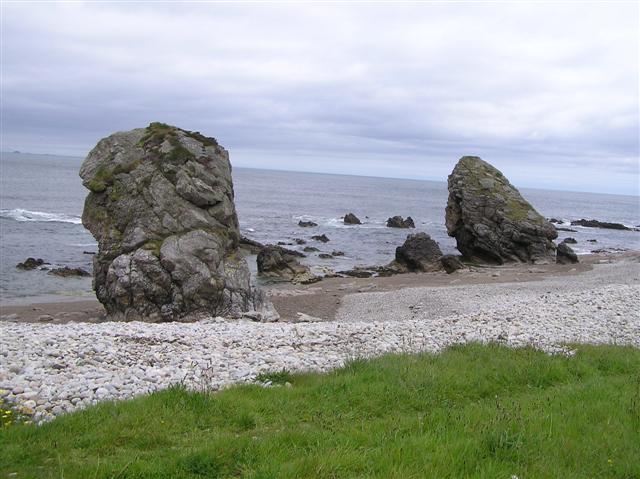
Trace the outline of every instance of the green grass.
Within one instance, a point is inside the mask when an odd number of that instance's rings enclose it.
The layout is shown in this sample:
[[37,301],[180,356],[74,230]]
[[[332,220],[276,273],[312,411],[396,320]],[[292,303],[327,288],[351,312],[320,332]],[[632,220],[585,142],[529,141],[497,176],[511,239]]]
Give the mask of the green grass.
[[609,346],[580,346],[575,357],[548,356],[532,349],[513,350],[494,345],[468,345],[448,349],[440,355],[395,355],[369,361],[353,360],[345,367],[327,375],[273,373],[270,378],[290,381],[294,387],[263,388],[256,386],[235,387],[216,394],[190,393],[178,387],[127,402],[105,403],[78,413],[65,416],[41,427],[18,425],[0,430],[0,478],[17,471],[17,477],[90,478],[335,478],[358,477],[389,478],[512,478],[640,478],[640,349]]

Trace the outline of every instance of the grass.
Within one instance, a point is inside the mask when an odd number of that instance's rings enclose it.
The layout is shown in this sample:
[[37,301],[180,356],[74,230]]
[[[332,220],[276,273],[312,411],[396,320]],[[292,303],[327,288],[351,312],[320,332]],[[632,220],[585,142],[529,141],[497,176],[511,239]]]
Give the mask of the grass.
[[353,360],[341,369],[325,375],[278,372],[262,377],[291,383],[293,387],[239,386],[214,394],[188,392],[178,387],[126,402],[102,404],[40,426],[19,425],[0,429],[0,476],[17,473],[14,477],[91,478],[351,478],[463,478],[640,478],[640,349],[610,346],[581,346],[573,357],[552,356],[530,349],[512,350],[498,345],[472,345],[453,347],[438,355],[394,355],[372,360]]

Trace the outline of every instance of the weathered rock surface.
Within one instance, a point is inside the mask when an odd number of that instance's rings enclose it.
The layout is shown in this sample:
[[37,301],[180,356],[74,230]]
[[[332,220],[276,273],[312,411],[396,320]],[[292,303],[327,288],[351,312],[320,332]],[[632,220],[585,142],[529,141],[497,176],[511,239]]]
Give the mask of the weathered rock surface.
[[440,261],[447,274],[450,274],[458,270],[465,269],[466,267],[461,261],[460,257],[454,255],[448,254],[450,255],[445,255],[440,258]]
[[623,230],[631,230],[633,229],[619,223],[604,222],[593,219],[592,220],[582,219],[579,220],[571,221],[571,226],[578,226],[598,228],[612,229]]
[[240,236],[239,246],[240,250],[245,252],[247,254],[258,254],[265,246],[265,245],[257,241],[251,239],[244,236]]
[[268,278],[279,279],[296,282],[302,282],[307,281],[313,277],[308,266],[300,264],[297,258],[305,256],[301,253],[273,245],[266,245],[260,252],[257,257],[257,264],[258,274],[263,277]]
[[44,260],[40,258],[36,259],[36,258],[29,257],[23,262],[16,264],[16,268],[24,270],[30,270],[35,269],[43,265],[47,264]]
[[408,235],[403,245],[396,248],[395,259],[390,266],[400,271],[417,272],[419,271],[424,272],[441,270],[443,267],[440,261],[442,253],[438,244],[427,233],[422,232],[414,234]]
[[355,225],[362,224],[360,220],[357,216],[352,213],[349,213],[345,215],[343,220],[344,224],[345,224]]
[[556,263],[561,264],[574,264],[579,262],[578,258],[576,254],[572,249],[566,242],[562,242],[557,246],[556,255]]
[[388,218],[386,226],[394,228],[416,228],[413,220],[410,216],[405,219],[401,216],[393,216],[395,217]]
[[477,261],[498,264],[509,262],[553,262],[555,246],[552,241],[557,237],[556,229],[530,205],[498,170],[478,157],[466,156],[459,160],[448,180],[449,197],[446,209],[446,225],[448,234],[456,238],[457,247],[464,257]]
[[212,138],[160,123],[152,123],[149,127],[116,133],[100,141],[87,157],[80,170],[83,183],[90,191],[85,203],[82,221],[99,243],[99,251],[94,257],[94,290],[111,319],[152,321],[191,320],[203,315],[239,316],[246,312],[264,308],[263,295],[251,287],[248,265],[238,252],[239,234],[228,152]]

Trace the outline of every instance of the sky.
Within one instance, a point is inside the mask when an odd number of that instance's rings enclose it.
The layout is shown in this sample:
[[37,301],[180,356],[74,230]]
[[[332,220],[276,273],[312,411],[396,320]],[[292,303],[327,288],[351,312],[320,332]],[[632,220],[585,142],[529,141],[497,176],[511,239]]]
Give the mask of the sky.
[[444,180],[462,155],[478,155],[498,168],[517,186],[640,195],[639,2],[397,2],[389,3],[341,2],[12,2],[4,0],[1,5],[2,150],[84,156],[103,136],[160,121],[215,137],[229,152],[233,166],[421,179]]

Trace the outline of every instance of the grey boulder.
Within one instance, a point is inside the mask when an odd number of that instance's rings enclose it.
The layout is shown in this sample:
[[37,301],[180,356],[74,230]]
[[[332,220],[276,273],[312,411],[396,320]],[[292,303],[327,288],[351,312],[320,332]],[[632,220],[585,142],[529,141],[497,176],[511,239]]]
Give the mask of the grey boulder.
[[460,159],[448,179],[449,194],[445,219],[448,234],[456,239],[458,249],[464,257],[476,261],[497,264],[509,262],[544,263],[553,262],[555,247],[552,241],[557,237],[556,229],[530,205],[500,171],[478,157],[466,156]]
[[80,173],[84,186],[90,190],[85,202],[82,220],[98,242],[99,249],[94,258],[94,290],[111,319],[152,321],[191,320],[213,315],[238,317],[245,313],[270,308],[261,292],[252,287],[248,266],[238,250],[240,240],[228,152],[213,138],[160,123],[151,123],[149,127],[116,133],[99,141],[83,163]]
[[443,267],[440,261],[442,253],[438,244],[427,233],[421,232],[414,234],[408,235],[403,245],[396,248],[395,259],[391,265],[400,271],[415,272],[425,272],[441,270]]

